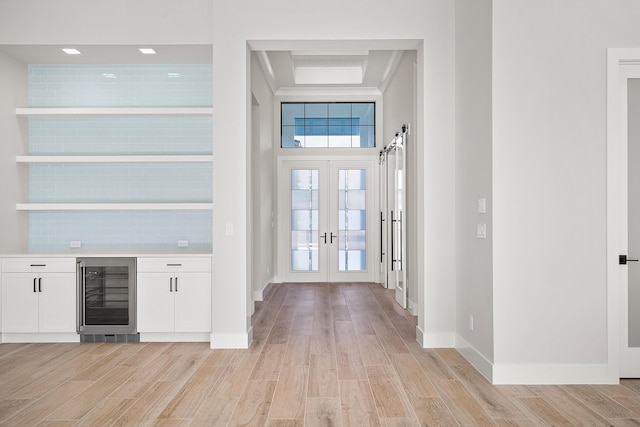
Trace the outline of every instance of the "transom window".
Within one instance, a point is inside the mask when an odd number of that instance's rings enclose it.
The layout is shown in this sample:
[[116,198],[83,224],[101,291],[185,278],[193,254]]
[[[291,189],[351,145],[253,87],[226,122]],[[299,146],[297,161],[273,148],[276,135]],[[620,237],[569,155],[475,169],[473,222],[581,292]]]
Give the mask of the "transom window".
[[281,148],[370,148],[375,147],[375,102],[341,102],[327,103],[308,102],[304,103],[281,103]]

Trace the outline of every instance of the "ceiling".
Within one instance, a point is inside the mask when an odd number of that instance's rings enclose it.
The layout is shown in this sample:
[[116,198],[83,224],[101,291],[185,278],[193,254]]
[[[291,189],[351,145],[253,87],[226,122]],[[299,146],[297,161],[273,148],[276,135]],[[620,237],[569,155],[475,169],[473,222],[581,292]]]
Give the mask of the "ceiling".
[[[309,50],[309,46],[298,46],[308,50],[266,49],[253,49],[258,60],[274,92],[296,89],[331,88],[364,88],[384,92],[405,50],[387,48],[377,49],[363,49],[358,45],[349,45],[344,48],[329,46],[332,50],[321,50],[325,45],[314,45]],[[142,63],[212,63],[212,45],[19,45],[0,45],[0,51],[26,64],[81,64]],[[156,55],[144,55],[137,49],[150,46],[156,51]],[[81,51],[82,55],[66,55],[61,48],[75,48]]]
[[404,50],[372,50],[350,51],[321,51],[315,50],[305,51],[283,50],[273,51],[256,51],[257,57],[274,92],[290,89],[311,88],[345,87],[354,88],[374,88],[383,92],[391,78],[403,54]]
[[[211,45],[132,45],[128,46],[120,45],[0,45],[0,51],[26,64],[94,64],[155,63],[159,64],[184,63],[212,63],[212,55],[213,51]],[[75,48],[83,53],[80,55],[66,55],[61,48]],[[151,47],[156,51],[156,55],[144,55],[137,49]]]

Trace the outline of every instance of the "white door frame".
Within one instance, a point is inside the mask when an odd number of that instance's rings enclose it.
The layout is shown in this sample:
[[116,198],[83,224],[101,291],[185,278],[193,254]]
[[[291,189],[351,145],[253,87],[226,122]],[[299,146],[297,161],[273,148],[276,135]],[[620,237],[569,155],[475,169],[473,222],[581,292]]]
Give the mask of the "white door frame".
[[607,239],[607,252],[606,256],[607,278],[607,306],[608,342],[607,382],[611,384],[619,384],[621,369],[620,359],[621,355],[621,282],[623,278],[623,269],[618,264],[618,255],[627,253],[627,227],[620,225],[626,223],[627,214],[626,210],[627,170],[626,162],[627,138],[623,125],[626,121],[625,112],[620,108],[622,100],[626,98],[626,93],[621,93],[620,80],[623,65],[634,64],[640,64],[640,48],[609,48],[607,54]]
[[[371,279],[374,283],[379,281],[380,275],[378,263],[376,263],[377,249],[380,245],[376,221],[380,203],[378,185],[378,170],[376,166],[378,159],[377,155],[364,155],[360,156],[350,155],[345,156],[335,155],[321,156],[277,156],[276,197],[277,203],[275,211],[278,212],[277,225],[275,234],[276,240],[276,265],[278,270],[277,274],[278,280],[286,281],[289,275],[284,266],[288,266],[288,261],[282,259],[283,248],[287,243],[285,239],[290,238],[284,235],[282,227],[289,231],[284,225],[287,221],[280,217],[284,201],[283,197],[287,197],[286,189],[280,187],[281,177],[285,162],[295,161],[304,162],[324,161],[331,162],[371,162],[370,171],[373,175],[368,178],[367,182],[373,187],[367,191],[367,195],[370,199],[367,203],[367,269],[371,274]],[[311,273],[310,280],[314,282],[315,278]]]

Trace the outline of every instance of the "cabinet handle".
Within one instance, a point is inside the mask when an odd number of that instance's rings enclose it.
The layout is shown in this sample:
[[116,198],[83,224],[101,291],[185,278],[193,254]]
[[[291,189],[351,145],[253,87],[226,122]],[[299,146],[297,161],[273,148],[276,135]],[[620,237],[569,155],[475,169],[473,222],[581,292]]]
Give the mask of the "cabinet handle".
[[31,267],[46,267],[46,264],[30,264]]
[[33,291],[35,294],[36,290],[36,284],[37,278],[34,277],[33,282]]
[[176,276],[175,281],[175,291],[178,292],[178,279]]
[[172,263],[168,263],[167,266],[182,266],[182,264],[181,263],[177,263],[173,264]]
[[170,292],[173,292],[173,278],[170,278]]
[[38,280],[38,292],[42,292],[41,287],[42,280],[40,277]]

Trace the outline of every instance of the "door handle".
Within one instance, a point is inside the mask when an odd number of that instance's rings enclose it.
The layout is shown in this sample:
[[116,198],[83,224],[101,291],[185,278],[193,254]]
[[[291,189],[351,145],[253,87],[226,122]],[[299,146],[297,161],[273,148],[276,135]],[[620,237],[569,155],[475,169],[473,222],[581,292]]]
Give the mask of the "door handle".
[[175,292],[178,292],[178,279],[176,276],[175,281]]
[[330,236],[330,242],[332,245],[334,237],[337,238],[339,236],[335,235],[335,237],[334,235],[331,231]]
[[619,264],[621,265],[625,265],[629,262],[637,262],[640,260],[636,259],[630,259],[626,256],[628,255],[619,255]]
[[38,292],[42,292],[41,287],[42,280],[40,277],[38,280]]
[[324,244],[326,244],[327,235],[326,231],[322,237],[324,241]]
[[36,289],[37,278],[34,278],[33,281],[33,291],[34,293],[37,292]]
[[171,276],[170,281],[170,292],[173,292],[173,279]]

